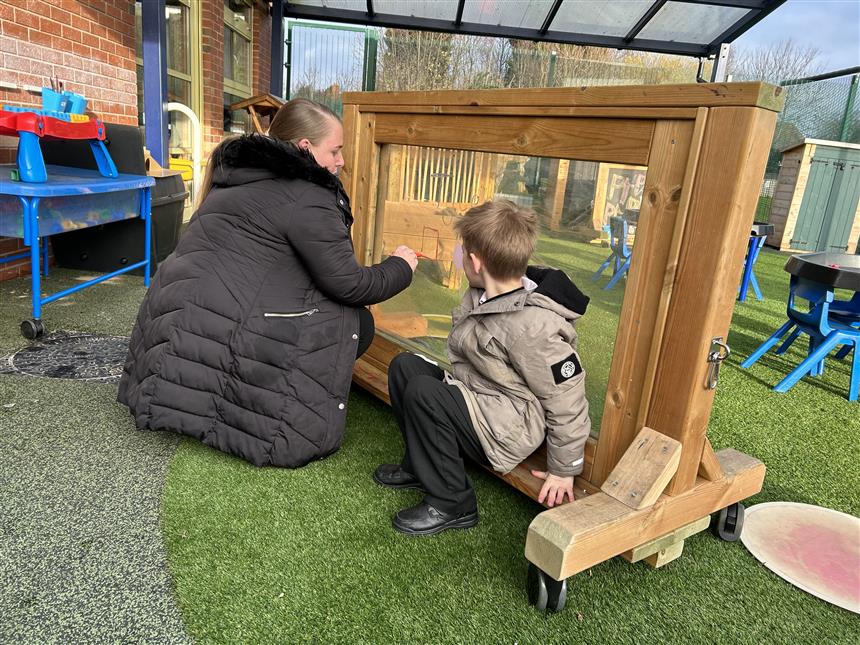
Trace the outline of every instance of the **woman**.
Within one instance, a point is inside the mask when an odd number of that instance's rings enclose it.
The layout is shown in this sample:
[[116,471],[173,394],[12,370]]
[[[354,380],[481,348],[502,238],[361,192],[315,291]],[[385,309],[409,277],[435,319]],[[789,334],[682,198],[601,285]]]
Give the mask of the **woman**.
[[311,101],[296,99],[279,108],[267,135],[247,135],[222,142],[211,156],[200,204],[174,254],[162,264],[139,310],[117,399],[130,408],[139,429],[176,431],[258,465],[297,467],[335,452],[342,442],[353,362],[369,345],[373,335],[373,319],[364,307],[390,298],[409,286],[418,258],[408,247],[398,247],[388,259],[369,268],[357,264],[349,234],[353,218],[337,172],[342,166],[343,129],[335,113]]

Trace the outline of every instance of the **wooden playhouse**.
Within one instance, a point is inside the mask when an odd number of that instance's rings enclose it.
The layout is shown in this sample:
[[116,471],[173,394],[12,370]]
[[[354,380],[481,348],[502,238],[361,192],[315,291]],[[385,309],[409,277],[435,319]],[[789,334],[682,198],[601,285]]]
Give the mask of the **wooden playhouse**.
[[[740,501],[761,491],[766,466],[758,460],[730,448],[715,451],[706,436],[720,362],[728,353],[725,343],[777,112],[782,108],[781,89],[758,83],[655,86],[344,94],[346,165],[342,179],[351,196],[355,219],[353,232],[356,254],[367,264],[379,258],[386,231],[406,226],[389,192],[393,183],[402,192],[403,179],[391,179],[400,169],[392,160],[404,146],[478,153],[603,162],[647,170],[642,193],[633,260],[624,290],[617,290],[618,305],[617,330],[611,340],[600,398],[590,399],[593,421],[599,420],[599,433],[587,441],[585,470],[575,481],[576,501],[537,514],[526,535],[530,600],[540,608],[559,609],[564,603],[565,579],[614,556],[649,560],[655,567],[680,555],[685,537],[707,526],[710,514],[721,511],[717,527],[729,540],[738,538],[743,518]],[[392,357],[415,343],[378,324],[377,339],[355,367],[355,382],[387,401],[386,369]],[[503,479],[535,499],[542,483],[530,474],[529,467],[545,467],[540,450]],[[559,263],[565,261],[564,244],[572,244],[548,230],[542,243]],[[544,191],[545,204],[558,204],[558,187],[551,181]],[[415,308],[438,293],[429,289],[410,301]],[[596,258],[601,249],[578,248],[576,257]],[[587,377],[601,381],[597,368]]]

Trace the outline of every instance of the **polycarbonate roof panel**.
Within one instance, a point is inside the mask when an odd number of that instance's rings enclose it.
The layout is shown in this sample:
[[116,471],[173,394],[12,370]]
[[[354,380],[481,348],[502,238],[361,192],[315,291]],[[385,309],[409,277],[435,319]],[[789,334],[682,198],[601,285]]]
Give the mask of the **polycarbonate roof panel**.
[[612,1],[600,0],[566,0],[560,7],[558,12],[550,26],[551,31],[561,31],[613,36],[624,36],[630,31],[653,4],[653,0],[616,0]]
[[670,1],[658,12],[639,34],[640,38],[647,39],[706,44],[711,42],[737,21],[744,17],[748,10],[741,8]]
[[285,17],[399,28],[448,32],[650,51],[697,56],[713,55],[723,42],[732,42],[787,0],[283,0]]
[[426,18],[433,18],[453,21],[456,16],[458,1],[454,0],[373,0],[373,8],[375,12],[386,14],[403,14],[411,17]]
[[[540,29],[552,7],[554,0],[532,0],[528,1],[506,0],[479,0],[465,3],[462,18],[463,22],[493,25],[501,25],[533,29]],[[392,0],[394,4],[398,0]]]
[[367,7],[366,0],[289,0],[292,4],[334,9],[343,9],[355,11],[366,11]]

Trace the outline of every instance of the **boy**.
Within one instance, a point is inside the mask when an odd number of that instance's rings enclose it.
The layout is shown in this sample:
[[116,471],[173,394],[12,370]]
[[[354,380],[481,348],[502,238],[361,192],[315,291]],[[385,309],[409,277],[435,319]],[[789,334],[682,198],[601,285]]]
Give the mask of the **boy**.
[[389,390],[393,410],[407,447],[401,463],[379,465],[374,474],[375,482],[395,489],[418,488],[426,493],[421,504],[397,512],[392,522],[396,531],[414,535],[432,535],[451,528],[468,528],[478,523],[476,496],[465,468],[464,456],[503,473],[510,471],[547,440],[547,472],[531,471],[544,481],[538,500],[552,506],[573,499],[573,478],[583,470],[585,444],[590,431],[583,370],[576,350],[577,338],[573,322],[585,312],[588,300],[562,271],[527,266],[536,244],[537,216],[508,201],[495,201],[472,208],[454,226],[462,241],[464,272],[471,287],[453,313],[448,348],[453,376],[418,355],[406,353],[398,355],[389,366]]

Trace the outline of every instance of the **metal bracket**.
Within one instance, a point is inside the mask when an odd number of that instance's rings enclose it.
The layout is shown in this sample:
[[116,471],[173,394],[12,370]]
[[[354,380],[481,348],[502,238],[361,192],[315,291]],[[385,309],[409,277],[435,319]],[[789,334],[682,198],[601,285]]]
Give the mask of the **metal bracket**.
[[731,352],[730,347],[724,342],[722,337],[714,337],[711,342],[711,348],[707,357],[707,361],[709,365],[708,374],[706,384],[706,389],[715,389],[717,385],[720,366],[723,361],[730,356]]

